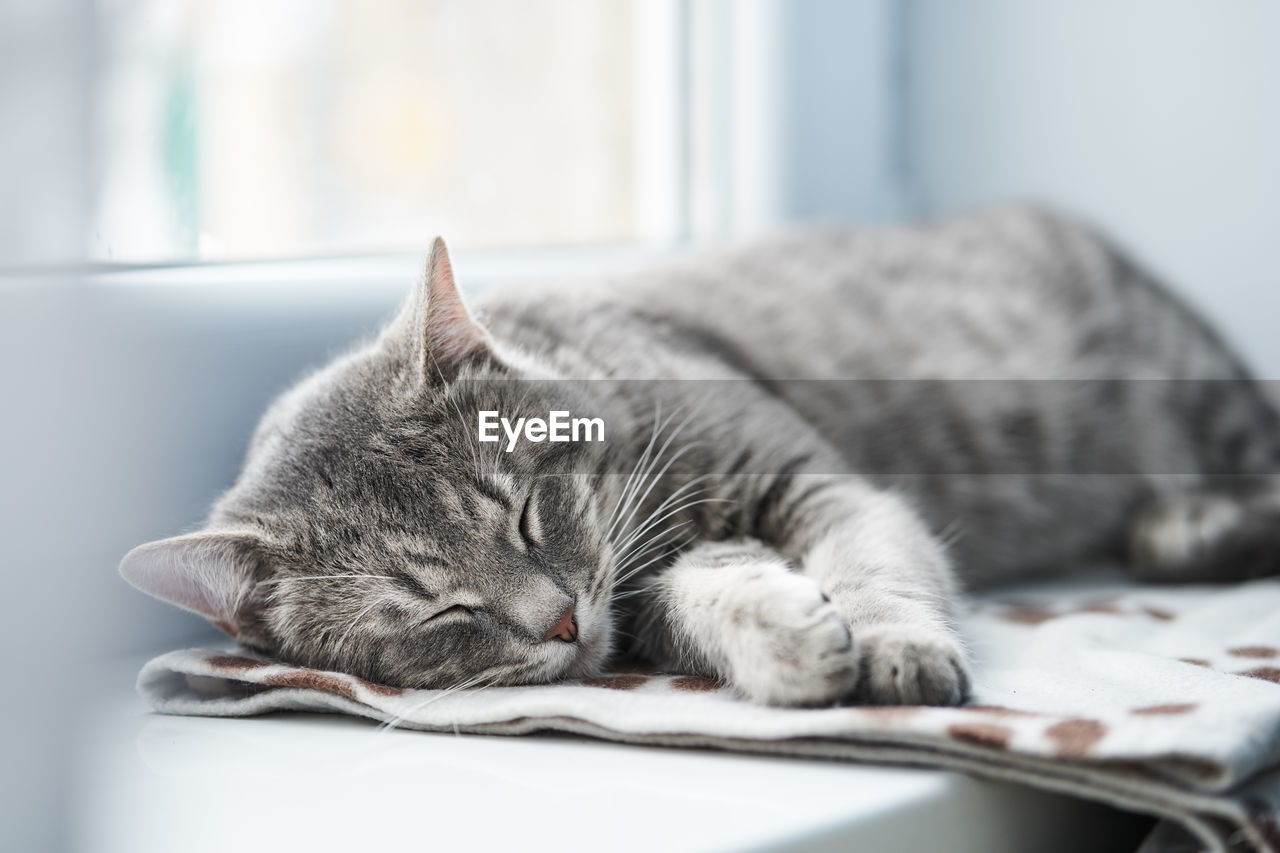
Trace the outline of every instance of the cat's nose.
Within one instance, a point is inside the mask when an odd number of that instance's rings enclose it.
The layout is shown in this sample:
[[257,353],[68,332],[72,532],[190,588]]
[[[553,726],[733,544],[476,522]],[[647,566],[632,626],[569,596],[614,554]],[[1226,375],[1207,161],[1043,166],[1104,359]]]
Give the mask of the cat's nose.
[[570,605],[558,621],[544,637],[544,642],[553,639],[558,639],[565,642],[575,642],[577,637],[577,626],[574,614],[574,606]]

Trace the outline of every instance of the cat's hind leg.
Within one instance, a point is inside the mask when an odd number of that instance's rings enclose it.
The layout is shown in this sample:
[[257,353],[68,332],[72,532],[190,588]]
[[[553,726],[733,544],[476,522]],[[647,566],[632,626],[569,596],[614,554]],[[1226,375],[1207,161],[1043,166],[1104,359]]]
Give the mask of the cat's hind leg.
[[1131,528],[1130,553],[1135,575],[1143,580],[1170,583],[1235,581],[1280,574],[1280,480],[1261,488],[1237,492],[1191,493],[1166,497],[1140,512]]
[[754,701],[776,705],[822,705],[835,703],[851,694],[858,678],[858,658],[850,632],[839,611],[828,600],[815,580],[795,572],[777,552],[752,539],[700,544],[682,553],[672,565],[647,581],[636,626],[641,652],[661,665],[718,677]]

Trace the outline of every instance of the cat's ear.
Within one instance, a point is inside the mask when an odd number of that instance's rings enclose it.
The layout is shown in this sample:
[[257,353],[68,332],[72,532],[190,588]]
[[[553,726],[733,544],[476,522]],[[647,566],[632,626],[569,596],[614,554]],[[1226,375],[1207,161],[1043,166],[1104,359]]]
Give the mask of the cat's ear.
[[119,570],[124,579],[140,590],[162,600],[205,616],[229,634],[239,636],[242,612],[262,558],[260,540],[248,533],[198,532],[144,544],[133,549],[122,560]]
[[462,361],[488,353],[490,346],[489,335],[470,315],[458,289],[444,241],[437,236],[432,244],[424,274],[416,285],[410,298],[393,324],[392,333],[406,343],[419,376],[429,381],[451,375]]

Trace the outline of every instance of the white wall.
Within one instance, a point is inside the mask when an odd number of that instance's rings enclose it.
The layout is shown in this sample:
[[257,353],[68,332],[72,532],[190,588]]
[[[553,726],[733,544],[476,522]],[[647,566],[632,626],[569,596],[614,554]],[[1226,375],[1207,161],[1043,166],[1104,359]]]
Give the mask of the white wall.
[[[221,640],[204,620],[147,598],[122,582],[115,567],[130,546],[198,525],[213,497],[233,480],[250,431],[267,401],[301,371],[378,324],[395,306],[403,290],[346,286],[319,293],[269,287],[122,287],[46,278],[30,282],[0,281],[0,516],[5,613],[0,632],[6,686],[0,718],[0,820],[7,850],[58,850],[74,810],[64,786],[74,770],[77,724],[100,710],[98,667],[125,653],[155,652],[165,645]],[[107,684],[114,702],[127,685]]]
[[86,229],[89,218],[91,154],[90,135],[90,94],[86,85],[91,76],[93,0],[5,0],[0,5],[0,265],[72,262],[83,258],[88,243]]
[[901,103],[899,97],[901,7],[892,0],[689,0],[689,63],[686,95],[689,130],[687,173],[691,183],[687,229],[695,241],[743,237],[775,229],[782,223],[809,220],[886,220],[902,213]]
[[1280,378],[1280,49],[1280,4],[1270,0],[1081,0],[1054,3],[1019,0],[918,0],[912,3],[907,34],[914,199],[922,213],[945,212],[1008,196],[1047,200],[1093,217],[1107,226],[1221,324],[1267,378]]
[[777,215],[783,221],[816,219],[865,221],[895,218],[903,213],[903,159],[901,112],[905,106],[900,100],[901,4],[890,0],[781,0],[778,23],[779,113],[769,119],[779,137]]
[[[76,585],[82,579],[76,563],[53,572],[40,554],[58,541],[78,538],[77,518],[63,515],[58,497],[79,487],[74,480],[41,477],[51,468],[63,465],[56,444],[34,444],[27,419],[64,436],[64,424],[81,420],[61,391],[43,386],[43,364],[55,356],[57,325],[47,326],[43,340],[33,334],[47,315],[23,313],[28,303],[11,298],[0,276],[0,543],[0,579],[3,583],[4,618],[0,622],[0,661],[5,677],[0,732],[0,846],[16,850],[58,850],[65,808],[62,785],[67,759],[68,686],[76,683],[85,670],[68,664],[67,649],[85,641],[72,622],[80,613]],[[90,0],[6,0],[0,4],[0,265],[75,261],[82,257],[88,213],[88,73],[91,30]]]

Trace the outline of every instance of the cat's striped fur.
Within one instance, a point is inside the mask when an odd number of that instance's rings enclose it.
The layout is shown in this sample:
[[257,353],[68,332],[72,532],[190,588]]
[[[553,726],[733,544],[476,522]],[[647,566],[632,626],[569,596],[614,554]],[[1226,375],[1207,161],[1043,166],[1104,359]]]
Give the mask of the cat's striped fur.
[[[212,616],[250,644],[292,660],[413,686],[546,680],[592,673],[616,650],[725,679],[758,701],[793,705],[841,701],[956,703],[968,690],[963,648],[951,624],[958,583],[992,583],[1132,552],[1144,572],[1161,578],[1238,577],[1280,569],[1279,418],[1260,386],[1207,324],[1091,229],[1043,211],[1009,207],[921,227],[807,230],[616,281],[528,288],[485,296],[474,321],[457,296],[442,244],[436,244],[423,286],[384,335],[291,390],[265,417],[240,480],[218,504],[205,532],[136,548],[123,564],[125,575],[148,591]],[[525,415],[558,408],[601,415],[609,426],[608,445],[540,446],[507,455],[470,433],[478,408]],[[576,615],[573,643],[562,628]]]

